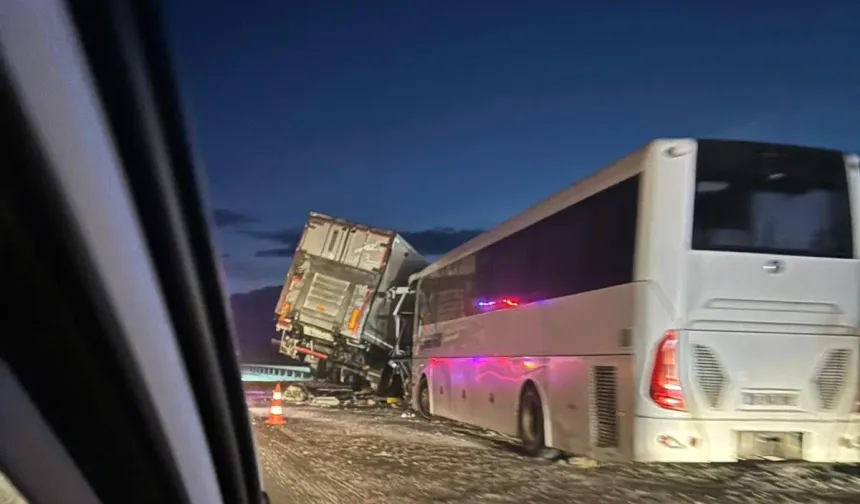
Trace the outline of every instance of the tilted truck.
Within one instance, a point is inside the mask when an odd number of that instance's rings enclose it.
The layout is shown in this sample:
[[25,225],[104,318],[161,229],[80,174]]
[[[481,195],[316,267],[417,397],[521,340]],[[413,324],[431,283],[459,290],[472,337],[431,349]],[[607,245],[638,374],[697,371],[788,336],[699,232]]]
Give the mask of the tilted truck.
[[359,386],[368,385],[379,393],[401,393],[399,389],[408,381],[409,363],[411,352],[411,324],[401,324],[400,307],[411,307],[415,304],[406,290],[396,287],[407,284],[409,276],[425,267],[428,263],[401,235],[393,231],[374,228],[311,212],[297,247],[275,310],[276,329],[281,333],[279,352],[310,365],[315,378]]

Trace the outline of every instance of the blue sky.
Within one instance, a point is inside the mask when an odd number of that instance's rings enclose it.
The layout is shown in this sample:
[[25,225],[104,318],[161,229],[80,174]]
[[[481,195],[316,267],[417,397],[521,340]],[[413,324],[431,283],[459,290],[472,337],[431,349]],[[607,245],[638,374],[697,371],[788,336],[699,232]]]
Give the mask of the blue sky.
[[817,4],[786,2],[629,2],[464,0],[460,1],[271,1],[242,2],[175,0],[166,4],[170,40],[195,144],[206,173],[210,202],[220,213],[217,235],[229,290],[236,293],[281,282],[290,261],[277,251],[290,245],[291,234],[312,210],[377,226],[412,232],[412,237],[435,251],[434,238],[452,243],[446,233],[422,234],[435,228],[469,230],[490,227],[656,137],[713,137],[800,143],[857,151],[860,68],[856,63],[860,37],[855,20],[860,18],[860,3],[831,1]]

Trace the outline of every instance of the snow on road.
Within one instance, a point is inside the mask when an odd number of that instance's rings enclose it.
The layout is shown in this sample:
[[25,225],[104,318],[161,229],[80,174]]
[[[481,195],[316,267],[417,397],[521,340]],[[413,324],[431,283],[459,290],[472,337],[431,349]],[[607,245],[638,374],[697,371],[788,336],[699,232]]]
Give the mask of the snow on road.
[[307,406],[284,406],[287,426],[274,428],[263,424],[264,409],[253,408],[256,418],[254,428],[259,444],[265,483],[273,504],[300,503],[375,503],[553,503],[770,503],[860,502],[860,477],[827,467],[788,465],[743,466],[733,465],[693,466],[599,465],[580,459],[557,461],[526,458],[517,453],[516,445],[498,436],[445,422],[401,417],[402,411],[392,408],[318,408]]

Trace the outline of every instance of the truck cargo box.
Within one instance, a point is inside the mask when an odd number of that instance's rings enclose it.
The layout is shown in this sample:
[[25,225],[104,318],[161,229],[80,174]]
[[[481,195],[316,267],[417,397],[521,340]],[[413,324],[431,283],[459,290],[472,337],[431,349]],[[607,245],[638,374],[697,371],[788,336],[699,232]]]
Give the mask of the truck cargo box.
[[311,213],[297,247],[275,310],[276,326],[282,333],[281,352],[294,357],[301,353],[313,368],[316,361],[337,354],[339,360],[351,360],[356,365],[370,364],[374,349],[385,353],[394,347],[396,337],[391,318],[391,300],[384,295],[392,286],[406,284],[409,276],[427,265],[427,261],[398,233],[349,222],[317,213]]

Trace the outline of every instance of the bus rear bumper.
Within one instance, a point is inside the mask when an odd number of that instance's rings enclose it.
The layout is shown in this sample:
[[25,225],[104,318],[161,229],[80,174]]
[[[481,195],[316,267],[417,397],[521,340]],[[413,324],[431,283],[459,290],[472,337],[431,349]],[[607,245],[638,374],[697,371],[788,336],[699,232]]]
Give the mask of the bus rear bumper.
[[860,418],[842,421],[825,422],[819,421],[771,421],[662,419],[638,417],[634,421],[633,460],[644,462],[690,463],[735,462],[744,459],[790,459],[821,463],[860,463]]

